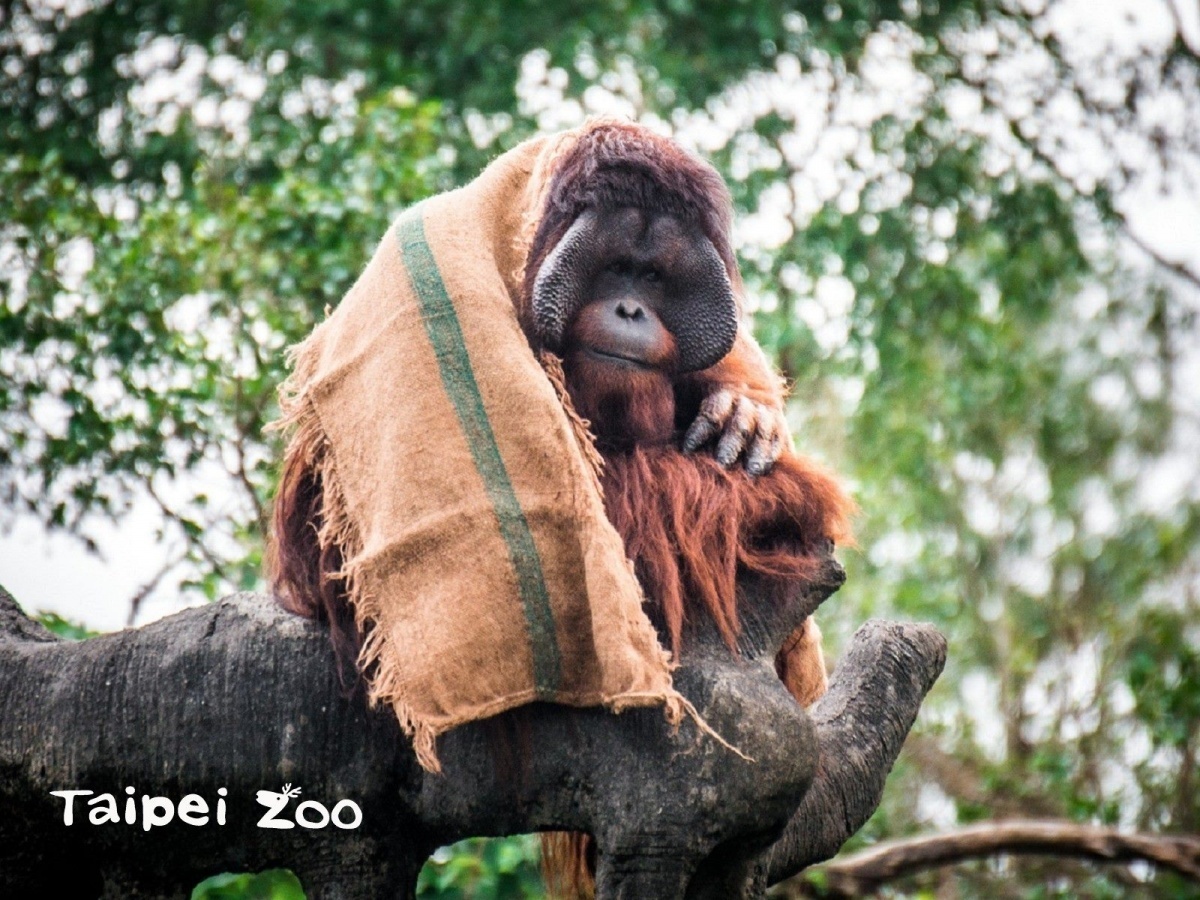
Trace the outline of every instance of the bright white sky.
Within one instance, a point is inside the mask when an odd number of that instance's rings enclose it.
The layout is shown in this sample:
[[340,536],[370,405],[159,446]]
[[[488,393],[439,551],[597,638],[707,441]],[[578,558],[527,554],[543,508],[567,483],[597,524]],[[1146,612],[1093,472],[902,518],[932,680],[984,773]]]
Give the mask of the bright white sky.
[[[49,610],[100,631],[124,627],[130,599],[176,549],[155,536],[161,518],[148,501],[136,506],[117,526],[92,528],[102,555],[88,554],[74,538],[46,531],[32,518],[19,518],[10,534],[0,536],[0,582],[29,610]],[[1165,2],[1145,3],[1138,0],[1063,0],[1054,9],[1066,24],[1063,33],[1082,48],[1103,44],[1137,47],[1144,41],[1152,45],[1173,34],[1177,20],[1192,46],[1200,46],[1200,5],[1193,0],[1175,0],[1175,17]],[[562,95],[565,80],[546,68],[545,58],[534,52],[523,67],[520,93],[526,106],[548,129],[573,125],[584,112],[634,112],[640,88],[631,73],[613,73],[613,78],[588,93],[581,104]],[[1194,194],[1173,191],[1161,196],[1148,189],[1123,199],[1133,233],[1163,255],[1200,271],[1200,204]],[[788,98],[803,105],[822,89],[821,72],[790,71],[785,64],[779,71],[750,79],[703,115],[673,123],[678,135],[702,150],[712,130],[754,110],[757,100]],[[841,141],[835,129],[818,118],[806,125],[805,110],[797,109],[797,143],[827,148],[826,160],[802,146],[809,160],[793,189],[815,207],[837,196],[843,171],[836,166],[854,151],[854,141]],[[869,98],[867,117],[877,116],[882,108],[901,109],[923,89],[897,58],[894,46],[882,47],[877,64],[883,91]],[[758,212],[743,224],[743,240],[767,248],[790,238],[792,227],[784,210],[773,211],[771,198],[764,197]],[[183,604],[176,580],[167,579],[146,601],[138,620],[140,624],[178,610]],[[1197,462],[1177,459],[1150,488],[1170,494],[1178,484],[1197,478]],[[855,118],[863,115],[862,97],[853,97],[840,109],[842,133],[852,133]],[[1079,141],[1080,166],[1105,163],[1105,147]],[[822,316],[830,304],[846,305],[831,281],[813,309]],[[1185,384],[1200,385],[1200,357],[1192,360]],[[150,78],[146,94],[181,90]],[[217,58],[209,67],[228,64],[228,58]]]

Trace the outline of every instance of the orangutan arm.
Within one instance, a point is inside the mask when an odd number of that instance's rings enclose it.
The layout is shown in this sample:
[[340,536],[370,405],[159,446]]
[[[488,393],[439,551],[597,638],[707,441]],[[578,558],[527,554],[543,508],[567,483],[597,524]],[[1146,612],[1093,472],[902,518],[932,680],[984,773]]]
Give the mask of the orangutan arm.
[[793,447],[783,408],[785,390],[783,380],[775,373],[758,344],[746,329],[741,327],[731,352],[716,364],[689,377],[702,396],[697,417],[687,430],[683,442],[684,452],[693,452],[715,439],[715,457],[723,466],[730,467],[741,457],[750,475],[760,475],[769,470],[782,452]]

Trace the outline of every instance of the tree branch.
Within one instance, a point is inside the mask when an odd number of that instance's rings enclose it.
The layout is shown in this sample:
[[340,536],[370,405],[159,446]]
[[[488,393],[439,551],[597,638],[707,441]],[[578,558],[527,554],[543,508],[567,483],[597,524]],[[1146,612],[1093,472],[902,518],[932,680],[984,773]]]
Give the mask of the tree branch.
[[[862,826],[880,803],[885,780],[915,719],[921,701],[943,670],[947,649],[945,638],[929,625],[872,621],[861,626],[835,672],[828,692],[808,711],[822,738],[817,778],[793,815],[785,831],[763,857],[765,884],[774,884],[808,866],[833,857],[848,838]],[[872,711],[870,721],[849,712],[870,696],[888,696],[889,702]]]
[[142,605],[146,599],[158,586],[166,575],[186,559],[186,552],[170,556],[157,571],[138,589],[129,602],[129,610],[126,622],[126,627],[133,627]]
[[1182,263],[1168,259],[1144,240],[1134,233],[1127,220],[1122,217],[1122,233],[1140,250],[1148,256],[1158,265],[1190,283],[1194,287],[1200,290],[1200,275],[1192,271]]
[[[714,630],[697,629],[696,645],[674,673],[674,684],[712,728],[754,760],[740,759],[687,720],[675,728],[656,707],[621,713],[536,703],[448,731],[437,743],[443,774],[421,771],[393,713],[342,693],[326,630],[245,593],[143,626],[79,642],[59,641],[22,614],[14,600],[0,588],[0,896],[179,897],[213,872],[291,867],[314,900],[410,896],[420,865],[434,848],[463,837],[566,829],[593,833],[598,853],[597,897],[708,900],[759,897],[764,885],[763,844],[783,832],[775,862],[783,878],[811,860],[829,858],[872,812],[903,736],[944,661],[945,643],[930,627],[877,622],[865,624],[834,674],[828,695],[808,715],[782,687],[773,659],[794,617],[809,613],[841,583],[841,569],[830,558],[825,578],[785,599],[749,582],[742,585],[746,630],[740,656],[732,656]],[[225,798],[229,818],[215,827],[108,827],[81,820],[67,826],[58,789],[121,795],[129,787],[151,796]],[[259,828],[259,791],[303,783],[304,797],[331,804],[351,799],[362,811],[361,828]]]
[[1178,46],[1178,51],[1184,54],[1196,63],[1200,63],[1200,35],[1190,35],[1179,6],[1180,0],[1164,0],[1175,26]]
[[[986,77],[970,77],[961,64],[957,68],[956,75],[965,84],[975,88],[984,104],[997,112],[1008,121],[1010,132],[1017,142],[1029,150],[1035,158],[1059,177],[1070,182],[1070,177],[1063,174],[1058,160],[1039,144],[1038,140],[1022,133],[1020,121],[1014,120],[1005,109],[1003,102],[994,94],[999,83]],[[1048,37],[1038,41],[1050,57],[1055,67],[1055,81],[1074,94],[1083,108],[1099,116],[1116,116],[1117,111],[1100,108],[1075,75],[1073,66],[1065,57],[1056,39]],[[1109,208],[1124,235],[1158,265],[1194,286],[1200,289],[1200,275],[1181,262],[1169,259],[1133,232],[1127,216],[1114,208]],[[1164,1],[1175,22],[1178,44],[1196,61],[1193,48],[1187,42],[1182,20],[1173,0]],[[1034,22],[1036,17],[1007,10],[1004,17],[1018,20],[1031,35],[1035,33]],[[1144,86],[1134,85],[1120,112],[1128,115],[1133,109],[1134,101]],[[1037,106],[1045,114],[1045,102]],[[1128,122],[1128,126],[1133,128],[1136,123]],[[1164,168],[1169,164],[1163,159]]]
[[[1060,820],[1015,820],[981,823],[942,834],[884,842],[872,848],[820,867],[781,886],[775,896],[789,898],[850,898],[870,894],[891,881],[929,869],[1001,854],[1039,855],[1078,858],[1104,863],[1118,863],[1144,860],[1200,882],[1200,837],[1122,832],[1114,828],[1099,827]],[[820,887],[812,876],[819,875]]]

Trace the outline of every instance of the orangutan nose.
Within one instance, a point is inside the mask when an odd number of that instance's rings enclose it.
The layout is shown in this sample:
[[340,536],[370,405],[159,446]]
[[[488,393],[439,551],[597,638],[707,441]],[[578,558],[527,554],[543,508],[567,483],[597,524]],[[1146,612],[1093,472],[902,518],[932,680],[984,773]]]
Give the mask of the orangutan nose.
[[640,322],[644,320],[646,315],[645,311],[641,305],[633,301],[623,300],[617,303],[615,312],[619,318],[633,322]]

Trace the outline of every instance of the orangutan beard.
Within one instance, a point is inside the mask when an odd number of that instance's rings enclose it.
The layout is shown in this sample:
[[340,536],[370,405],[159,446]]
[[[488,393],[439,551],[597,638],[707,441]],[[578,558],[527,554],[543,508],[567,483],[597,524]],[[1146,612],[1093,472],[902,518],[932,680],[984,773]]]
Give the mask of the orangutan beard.
[[568,391],[577,412],[588,421],[602,453],[625,452],[636,446],[656,446],[670,443],[675,436],[675,398],[671,377],[662,370],[605,360],[579,348],[569,355],[566,367]]

